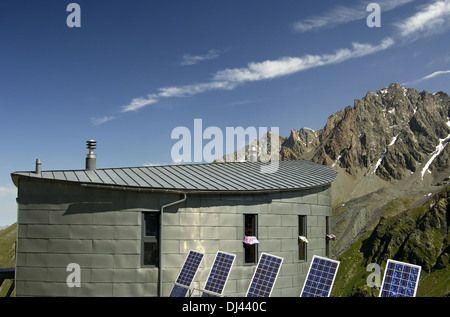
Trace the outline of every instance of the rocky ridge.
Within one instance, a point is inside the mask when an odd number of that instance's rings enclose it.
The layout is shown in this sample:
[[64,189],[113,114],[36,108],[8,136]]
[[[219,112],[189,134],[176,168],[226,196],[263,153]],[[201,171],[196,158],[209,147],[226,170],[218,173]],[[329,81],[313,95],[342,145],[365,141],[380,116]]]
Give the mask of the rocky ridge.
[[[349,106],[330,116],[324,128],[318,131],[313,131],[303,128],[297,131],[292,129],[290,136],[282,144],[280,152],[280,159],[308,158],[318,163],[333,167],[338,166],[354,178],[363,175],[374,174],[386,181],[397,180],[402,180],[411,173],[441,172],[449,166],[449,158],[450,150],[445,146],[448,142],[450,137],[450,98],[446,93],[442,92],[431,94],[425,91],[420,93],[414,89],[407,89],[398,84],[392,84],[388,87],[374,92],[369,91],[363,99],[355,100],[353,108]],[[432,155],[440,149],[440,153],[430,161]]]

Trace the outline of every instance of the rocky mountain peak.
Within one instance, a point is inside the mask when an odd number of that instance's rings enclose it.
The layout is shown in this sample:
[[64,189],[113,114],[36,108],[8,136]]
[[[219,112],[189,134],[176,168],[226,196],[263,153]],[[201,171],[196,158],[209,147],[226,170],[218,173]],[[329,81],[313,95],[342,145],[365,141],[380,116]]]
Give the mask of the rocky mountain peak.
[[280,155],[283,160],[298,159],[303,156],[306,155],[319,144],[319,140],[318,133],[312,129],[303,127],[299,130],[291,129],[290,136],[282,141],[281,146]]
[[405,88],[396,82],[375,92],[370,91],[361,99],[355,99],[353,108],[349,106],[331,115],[322,130],[312,133],[305,129],[292,130],[289,138],[283,143],[280,153],[282,159],[302,158],[310,159],[321,164],[342,169],[352,177],[373,174],[386,181],[403,179],[411,174],[426,169],[425,173],[436,171],[443,171],[449,167],[449,154],[450,150],[447,146],[450,133],[450,122],[449,118],[450,104],[450,98],[446,93],[440,92],[432,94],[425,91],[421,92],[411,88]]

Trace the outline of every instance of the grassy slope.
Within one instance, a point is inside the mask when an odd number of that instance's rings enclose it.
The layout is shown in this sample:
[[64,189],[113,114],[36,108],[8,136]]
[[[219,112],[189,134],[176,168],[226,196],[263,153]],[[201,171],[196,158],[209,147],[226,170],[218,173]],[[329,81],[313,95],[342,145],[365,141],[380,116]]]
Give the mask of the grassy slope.
[[[366,296],[379,296],[379,289],[367,287],[367,278],[373,271],[367,271],[366,260],[361,252],[359,252],[364,237],[356,243],[339,258],[341,262],[337,276],[333,288],[333,297]],[[450,268],[438,270],[429,273],[422,270],[418,288],[417,297],[441,297],[450,295]],[[381,263],[381,272],[380,283],[384,273],[385,263]]]
[[[379,296],[379,290],[367,286],[367,278],[373,271],[367,271],[367,265],[373,261],[364,257],[363,251],[363,242],[368,239],[371,233],[369,232],[354,244],[338,258],[341,262],[333,289],[333,296],[337,297],[360,296]],[[446,268],[429,272],[422,270],[417,296],[420,297],[441,297],[450,295],[450,267],[448,264]],[[428,203],[418,208],[414,208],[407,210],[407,217],[401,214],[404,201],[394,200],[386,209],[381,216],[393,221],[401,216],[404,220],[410,218],[414,220],[426,213],[429,208]],[[403,228],[400,226],[388,233],[401,236]],[[381,266],[381,282],[385,267],[386,261],[381,263],[377,263]]]
[[360,250],[362,245],[362,242],[369,236],[367,235],[355,243],[343,254],[338,259],[340,264],[337,276],[334,284],[332,293],[333,297],[342,297],[355,296],[355,290],[360,290],[366,296],[378,296],[378,290],[370,288],[366,286],[366,282],[367,278],[371,272],[366,271],[366,259],[364,259],[363,254]]
[[[16,223],[1,231],[0,232],[0,268],[8,268],[15,267],[15,245],[17,229],[17,223]],[[11,280],[5,280],[0,288],[0,297],[4,297],[11,284]]]

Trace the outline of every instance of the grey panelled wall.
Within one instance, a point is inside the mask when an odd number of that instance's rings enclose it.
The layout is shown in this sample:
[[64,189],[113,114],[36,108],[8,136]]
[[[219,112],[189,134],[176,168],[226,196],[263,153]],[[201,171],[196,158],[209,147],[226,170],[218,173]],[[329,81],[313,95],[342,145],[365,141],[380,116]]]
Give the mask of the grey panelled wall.
[[[143,208],[158,211],[160,202],[164,203],[164,197],[138,194],[133,192],[101,190],[83,187],[76,184],[20,178],[18,196],[19,211],[18,218],[18,235],[16,269],[16,296],[143,296],[156,294],[158,275],[157,269],[140,269],[141,257],[141,213],[132,208]],[[81,269],[81,287],[68,287],[66,281],[69,274],[66,269],[70,263],[78,263]]]
[[[160,212],[161,206],[180,199],[180,194],[118,189],[106,189],[87,187],[79,183],[18,176],[18,233],[16,267],[16,296],[159,296],[159,269],[141,266],[142,230],[142,212]],[[217,193],[193,194],[188,193],[186,201],[165,210],[162,227],[162,279],[161,296],[168,296],[188,251],[192,249],[206,253],[193,285],[199,289],[204,285],[216,253],[220,250],[238,255],[224,292],[224,296],[244,296],[256,265],[245,264],[243,243],[244,231],[244,214],[258,214],[258,258],[261,251],[284,257],[283,265],[272,296],[299,296],[311,259],[313,255],[326,255],[326,217],[331,215],[331,194],[330,183],[314,188],[262,193],[221,194]],[[307,215],[307,261],[298,260],[298,215]],[[70,273],[66,267],[71,263],[78,263],[81,269],[81,287],[68,287],[66,280]]]
[[[165,216],[167,220],[165,224],[165,244],[163,248],[166,256],[175,259],[166,267],[165,282],[163,289],[163,296],[168,295],[182,263],[188,251],[192,249],[204,252],[206,256],[196,280],[195,288],[201,288],[205,283],[216,252],[220,250],[236,254],[236,259],[224,292],[224,296],[245,296],[247,290],[256,265],[244,264],[244,253],[242,241],[244,237],[244,214],[258,214],[258,257],[264,251],[284,258],[283,264],[274,289],[272,296],[299,296],[313,254],[325,256],[326,252],[325,227],[325,216],[331,216],[331,193],[330,184],[319,188],[298,191],[269,193],[263,194],[206,196],[189,196],[185,206],[179,209],[177,213],[172,213]],[[309,241],[307,252],[307,261],[298,261],[298,215],[307,215],[307,237]]]

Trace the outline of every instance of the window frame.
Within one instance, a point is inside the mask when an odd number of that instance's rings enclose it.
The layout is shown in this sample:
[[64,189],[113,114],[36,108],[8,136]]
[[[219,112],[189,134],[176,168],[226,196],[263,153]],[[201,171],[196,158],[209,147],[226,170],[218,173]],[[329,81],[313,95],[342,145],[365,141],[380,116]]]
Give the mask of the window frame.
[[[325,236],[325,246],[326,250],[325,250],[327,258],[328,257],[330,257],[331,251],[331,244],[327,237],[328,236]],[[330,229],[330,218],[331,217],[327,216],[325,218],[325,227],[326,235],[327,235],[330,234],[331,234]]]
[[[161,217],[159,212],[142,212],[141,239],[141,267],[150,268],[160,268],[160,246],[161,248],[160,239],[160,221]],[[145,243],[151,243],[156,245],[156,263],[147,264],[145,260]],[[154,215],[156,220],[156,235],[147,235],[147,222],[146,215]]]
[[[305,215],[298,215],[298,236],[302,236],[307,237],[307,216]],[[302,262],[308,261],[307,260],[307,243],[300,242],[300,239],[298,242],[298,260]]]
[[[248,214],[244,214],[244,221],[243,226],[244,224],[243,232],[244,230],[244,236],[254,236],[258,239],[258,214],[250,213]],[[258,244],[248,245],[243,242],[244,253],[244,257],[243,261],[244,265],[253,265],[257,264],[258,258]],[[247,223],[247,219],[251,217],[251,228],[248,230]],[[247,260],[252,257],[249,261]]]

